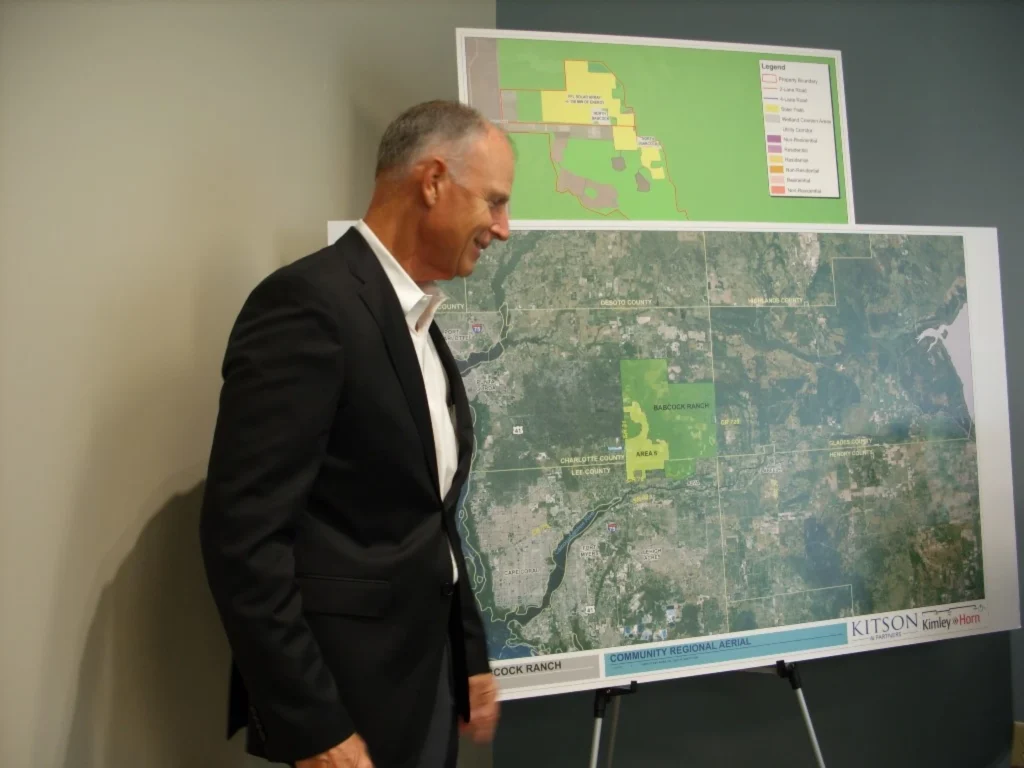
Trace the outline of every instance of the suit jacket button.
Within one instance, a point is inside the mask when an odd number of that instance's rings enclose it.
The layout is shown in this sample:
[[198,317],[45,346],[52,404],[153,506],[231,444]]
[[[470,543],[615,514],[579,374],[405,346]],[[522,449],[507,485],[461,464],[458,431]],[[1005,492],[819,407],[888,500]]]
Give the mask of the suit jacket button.
[[444,582],[442,586],[442,594],[446,596],[451,596],[454,592],[454,585],[449,582]]

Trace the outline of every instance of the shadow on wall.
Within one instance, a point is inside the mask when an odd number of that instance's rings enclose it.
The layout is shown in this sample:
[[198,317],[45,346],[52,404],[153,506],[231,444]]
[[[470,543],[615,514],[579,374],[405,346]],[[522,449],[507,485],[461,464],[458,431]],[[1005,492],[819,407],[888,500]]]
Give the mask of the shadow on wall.
[[[152,517],[109,585],[102,592],[84,647],[64,768],[92,768],[214,766],[218,768],[254,768],[271,764],[244,754],[244,733],[237,733],[230,743],[225,740],[229,651],[206,581],[197,537],[204,482],[184,494],[174,496]],[[459,764],[463,768],[486,768],[492,764],[490,748],[462,741]]]
[[173,497],[148,521],[135,545],[101,595],[85,642],[64,768],[131,766],[218,766],[229,768],[249,765],[238,734],[230,743],[224,739],[229,653],[206,583],[198,543],[198,523],[204,483]]

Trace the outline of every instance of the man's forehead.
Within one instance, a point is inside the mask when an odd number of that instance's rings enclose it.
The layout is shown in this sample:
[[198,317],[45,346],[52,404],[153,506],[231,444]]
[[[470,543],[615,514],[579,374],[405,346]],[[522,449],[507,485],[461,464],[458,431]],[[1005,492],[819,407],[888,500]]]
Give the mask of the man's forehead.
[[506,134],[491,125],[486,132],[479,136],[478,140],[473,143],[475,149],[480,153],[486,156],[492,156],[498,152],[510,151],[511,147],[511,143]]
[[503,134],[493,130],[474,144],[467,157],[471,172],[493,179],[505,175],[511,171],[514,164],[514,156],[511,150],[511,146]]

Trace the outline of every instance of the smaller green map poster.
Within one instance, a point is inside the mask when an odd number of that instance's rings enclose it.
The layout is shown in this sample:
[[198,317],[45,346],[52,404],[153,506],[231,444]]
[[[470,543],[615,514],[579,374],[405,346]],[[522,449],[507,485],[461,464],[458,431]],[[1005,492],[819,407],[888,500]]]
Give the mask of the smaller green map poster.
[[841,59],[838,51],[602,36],[459,29],[457,33],[460,97],[510,132],[517,151],[516,177],[510,217],[528,220],[636,220],[847,224],[855,222],[849,164]]

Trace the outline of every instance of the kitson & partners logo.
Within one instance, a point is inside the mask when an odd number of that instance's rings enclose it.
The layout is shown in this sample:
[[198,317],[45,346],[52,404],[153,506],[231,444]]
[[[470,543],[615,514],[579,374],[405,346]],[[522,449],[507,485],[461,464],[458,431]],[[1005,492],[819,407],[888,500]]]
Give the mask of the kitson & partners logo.
[[920,631],[920,617],[917,611],[863,619],[855,619],[850,622],[850,642],[863,641],[878,641],[901,638],[909,634],[914,634]]

